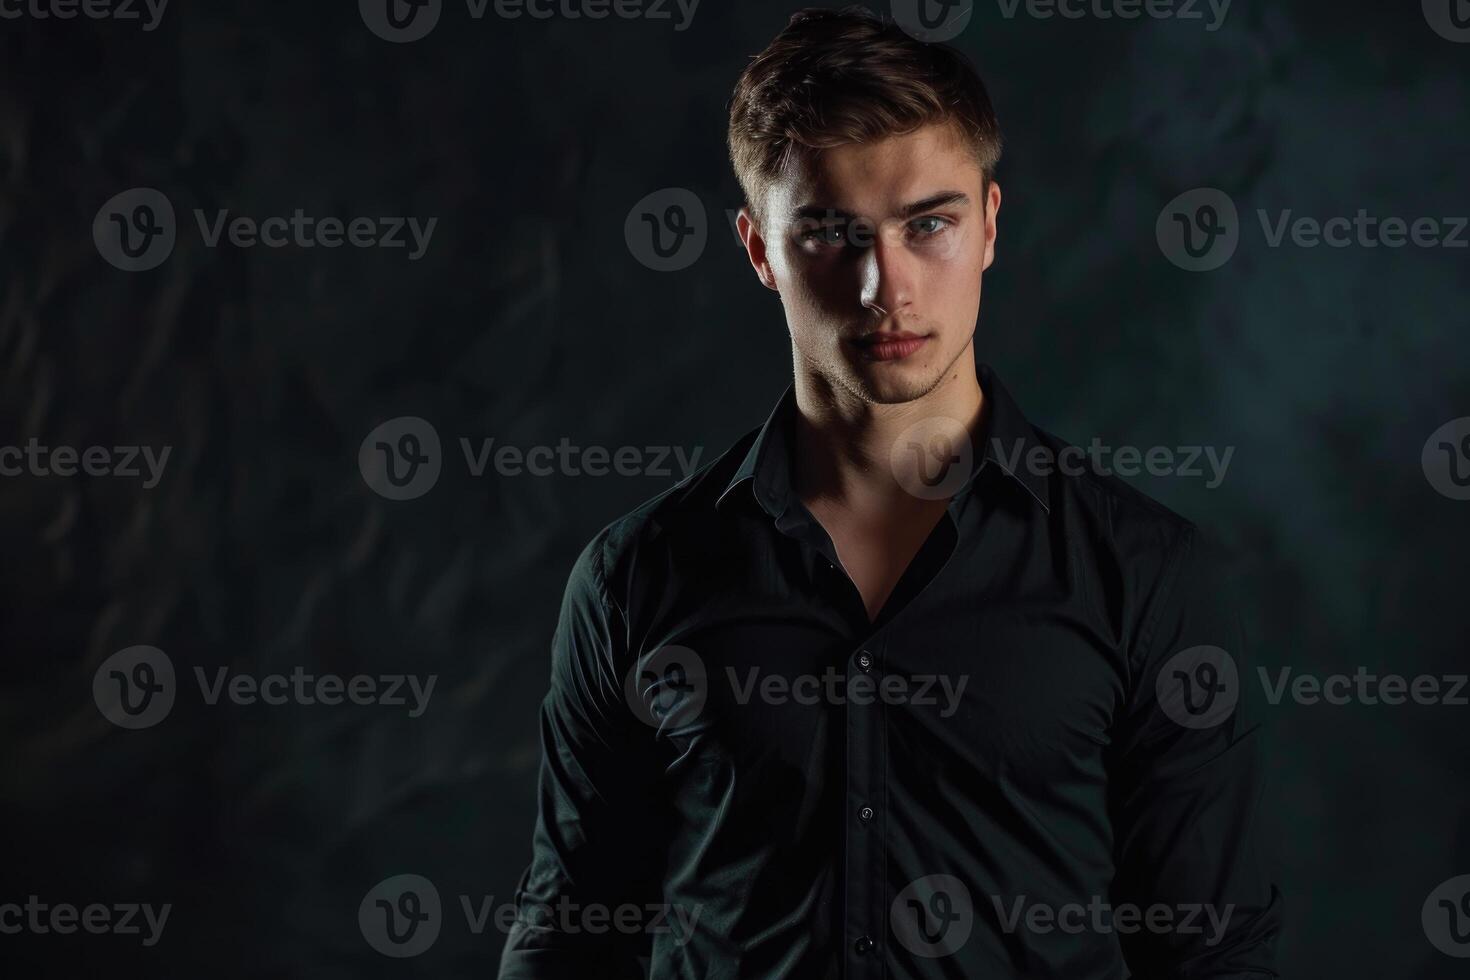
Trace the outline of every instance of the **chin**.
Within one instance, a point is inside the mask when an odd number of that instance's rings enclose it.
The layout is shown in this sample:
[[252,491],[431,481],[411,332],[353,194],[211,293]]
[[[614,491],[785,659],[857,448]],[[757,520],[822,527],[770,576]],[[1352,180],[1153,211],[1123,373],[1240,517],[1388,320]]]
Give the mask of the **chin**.
[[898,364],[890,363],[863,363],[852,375],[852,387],[867,401],[877,404],[902,404],[919,399],[934,389],[942,378],[943,372],[931,364]]

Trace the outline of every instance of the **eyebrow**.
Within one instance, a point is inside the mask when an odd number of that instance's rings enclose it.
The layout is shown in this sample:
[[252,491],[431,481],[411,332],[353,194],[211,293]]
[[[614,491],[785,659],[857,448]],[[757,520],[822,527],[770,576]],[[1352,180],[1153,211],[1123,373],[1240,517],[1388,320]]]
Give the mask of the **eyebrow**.
[[[934,209],[949,206],[965,207],[969,204],[969,195],[959,191],[941,191],[924,199],[905,205],[898,210],[897,217],[906,218]],[[825,207],[815,204],[808,204],[793,209],[790,214],[791,220],[810,219],[824,219],[830,217],[852,220],[858,217],[842,209]]]

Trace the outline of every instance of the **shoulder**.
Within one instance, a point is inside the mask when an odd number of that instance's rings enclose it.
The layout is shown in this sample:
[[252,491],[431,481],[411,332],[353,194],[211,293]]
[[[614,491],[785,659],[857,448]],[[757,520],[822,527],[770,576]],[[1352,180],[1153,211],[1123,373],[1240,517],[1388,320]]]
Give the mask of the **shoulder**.
[[1037,445],[1046,448],[1046,457],[1056,462],[1048,478],[1051,499],[1062,505],[1061,519],[1076,523],[1073,529],[1125,562],[1161,566],[1197,547],[1210,544],[1198,524],[1136,488],[1116,474],[1108,452],[1098,452],[1095,447],[1077,446],[1051,433],[1033,426]]
[[[746,433],[711,462],[706,463],[675,484],[605,524],[584,546],[574,566],[574,576],[580,575],[606,593],[621,595],[639,567],[665,558],[686,544],[696,547],[708,540],[716,518],[716,504],[760,432],[758,427]],[[746,488],[736,487],[733,493],[748,492]]]
[[1220,537],[1117,476],[1112,454],[1074,445],[1033,425],[1037,445],[1044,446],[1057,465],[1047,479],[1053,529],[1060,534],[1094,591],[1122,628],[1150,634],[1150,624],[1173,610],[1210,606],[1223,612],[1237,603],[1238,595],[1230,573],[1235,563]]

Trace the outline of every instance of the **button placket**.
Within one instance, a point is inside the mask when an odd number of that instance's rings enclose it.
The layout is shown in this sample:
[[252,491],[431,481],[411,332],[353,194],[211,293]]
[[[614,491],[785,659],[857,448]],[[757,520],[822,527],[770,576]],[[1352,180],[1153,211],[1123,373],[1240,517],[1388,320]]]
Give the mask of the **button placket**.
[[851,980],[882,980],[884,973],[881,941],[885,922],[882,900],[886,858],[875,805],[882,797],[884,711],[878,692],[882,643],[878,638],[870,638],[847,658],[846,671],[848,686],[846,711],[848,762],[847,785],[847,810],[858,818],[848,823],[846,861],[846,893],[847,975]]

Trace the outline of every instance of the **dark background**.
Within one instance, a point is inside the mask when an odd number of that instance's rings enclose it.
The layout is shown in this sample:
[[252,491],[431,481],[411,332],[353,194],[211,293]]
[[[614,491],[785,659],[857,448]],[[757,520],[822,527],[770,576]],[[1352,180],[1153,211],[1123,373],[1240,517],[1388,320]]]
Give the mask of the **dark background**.
[[[724,217],[741,202],[724,153],[725,104],[741,66],[783,26],[794,4],[705,0],[683,32],[670,21],[472,18],[453,0],[426,39],[393,45],[370,33],[352,0],[290,4],[173,0],[155,32],[117,21],[0,19],[0,444],[173,446],[162,482],[82,477],[0,477],[0,901],[173,903],[161,943],[143,950],[136,936],[0,936],[0,973],[17,976],[492,977],[503,935],[469,934],[456,895],[507,901],[530,852],[539,701],[556,609],[572,559],[595,530],[680,476],[470,476],[456,440],[701,449],[706,463],[763,419],[791,374],[779,300],[754,279]],[[1260,663],[1307,672],[1464,673],[1470,504],[1435,492],[1419,461],[1431,432],[1470,411],[1469,250],[1267,247],[1254,211],[1440,218],[1470,213],[1470,48],[1433,32],[1418,2],[1236,2],[1218,32],[1199,21],[1007,18],[990,2],[956,40],[985,77],[1006,135],[998,259],[986,278],[977,343],[1035,422],[1075,443],[1237,447],[1225,482],[1139,476],[1133,483],[1231,544]],[[1461,977],[1465,965],[1429,945],[1419,911],[1436,885],[1470,870],[1470,706],[1303,706],[1285,701],[1266,712],[1272,751],[1262,817],[1290,917],[1281,955],[1287,977]],[[189,679],[168,719],[142,732],[113,727],[92,701],[92,676],[111,653],[139,643],[164,649],[179,669],[438,674],[431,708],[204,705]],[[409,262],[402,249],[204,248],[190,210],[288,216],[298,206],[311,216],[438,216],[428,254]],[[412,872],[432,878],[447,903],[443,934],[424,956],[394,961],[371,950],[357,926],[358,902],[383,877]],[[431,420],[444,443],[444,475],[424,497],[391,502],[369,489],[356,463],[360,442],[380,422],[406,414]],[[91,221],[111,196],[140,185],[164,191],[179,212],[179,244],[158,269],[128,274],[102,260]],[[1183,272],[1161,254],[1154,223],[1172,197],[1204,185],[1226,190],[1241,210],[1241,246],[1213,273]],[[691,189],[708,209],[708,247],[688,269],[657,273],[630,253],[623,221],[640,197],[668,186]]]

